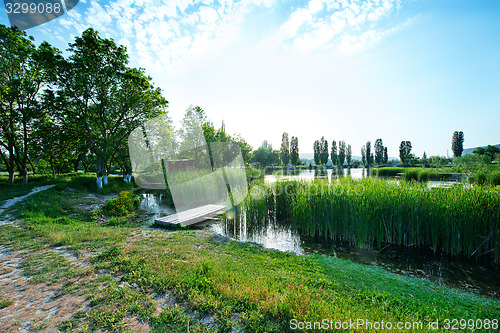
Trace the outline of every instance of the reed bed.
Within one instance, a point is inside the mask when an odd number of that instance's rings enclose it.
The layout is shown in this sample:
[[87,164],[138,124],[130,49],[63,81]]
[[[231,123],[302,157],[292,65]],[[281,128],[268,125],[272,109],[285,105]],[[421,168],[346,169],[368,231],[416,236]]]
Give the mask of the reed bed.
[[466,188],[460,186],[449,188],[428,189],[425,183],[376,179],[372,178],[357,180],[347,177],[331,183],[320,180],[311,182],[303,181],[280,181],[274,184],[264,185],[260,192],[260,196],[250,195],[239,208],[247,223],[260,223],[274,219],[286,220],[299,229],[302,235],[346,241],[355,246],[374,245],[380,248],[388,244],[432,248],[435,252],[472,257],[490,256],[494,262],[500,263],[500,195],[490,187],[477,186]]

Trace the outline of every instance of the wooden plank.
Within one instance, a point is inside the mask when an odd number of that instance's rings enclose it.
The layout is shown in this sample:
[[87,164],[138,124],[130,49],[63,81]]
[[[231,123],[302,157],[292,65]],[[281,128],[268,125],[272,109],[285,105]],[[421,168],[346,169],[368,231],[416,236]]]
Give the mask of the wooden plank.
[[178,214],[174,214],[160,218],[155,220],[156,223],[162,225],[177,225],[186,226],[201,222],[220,214],[225,207],[226,206],[220,205],[215,205],[212,204],[208,205],[202,206],[181,212],[181,219]]

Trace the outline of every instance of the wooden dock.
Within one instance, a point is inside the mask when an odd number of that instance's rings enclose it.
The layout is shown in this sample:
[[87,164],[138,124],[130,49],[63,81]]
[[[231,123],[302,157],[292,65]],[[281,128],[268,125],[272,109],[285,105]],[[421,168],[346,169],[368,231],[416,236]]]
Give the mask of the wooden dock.
[[174,214],[159,218],[155,220],[156,224],[163,225],[174,225],[187,226],[201,222],[214,217],[215,216],[220,215],[225,208],[223,205],[219,205],[209,204],[181,212],[181,218],[179,218],[179,214]]

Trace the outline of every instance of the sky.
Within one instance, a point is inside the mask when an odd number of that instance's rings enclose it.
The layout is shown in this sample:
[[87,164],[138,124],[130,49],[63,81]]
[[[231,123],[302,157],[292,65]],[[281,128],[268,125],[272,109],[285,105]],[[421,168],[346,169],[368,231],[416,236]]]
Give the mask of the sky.
[[[240,133],[255,149],[266,139],[278,150],[283,132],[298,137],[300,153],[312,153],[314,141],[324,136],[329,142],[343,140],[352,146],[353,155],[359,155],[362,144],[381,138],[388,148],[389,156],[398,157],[399,142],[410,140],[416,155],[451,155],[451,137],[455,130],[463,131],[465,136],[464,148],[500,143],[500,0],[330,0],[290,1],[268,0],[177,0],[81,0],[76,7],[61,17],[26,31],[39,43],[45,40],[62,50],[87,28],[91,27],[129,49],[130,66],[144,68],[169,101],[169,114],[176,122],[181,119],[185,109],[191,104],[201,106],[217,128],[223,121],[229,134]],[[6,13],[0,6],[0,24],[10,25]]]

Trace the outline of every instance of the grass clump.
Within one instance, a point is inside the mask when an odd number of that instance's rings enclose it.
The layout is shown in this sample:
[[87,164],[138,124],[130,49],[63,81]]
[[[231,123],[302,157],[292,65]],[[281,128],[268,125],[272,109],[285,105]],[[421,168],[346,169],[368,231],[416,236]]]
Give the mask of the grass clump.
[[295,181],[282,181],[272,185],[268,185],[261,196],[250,196],[239,208],[239,216],[252,225],[278,220],[288,220],[296,226],[303,235],[346,241],[355,246],[374,245],[380,248],[386,244],[391,244],[430,248],[437,252],[470,257],[488,256],[495,262],[500,262],[500,249],[497,245],[500,241],[500,198],[497,192],[488,187],[475,186],[471,188],[457,187],[450,188],[428,189],[425,184],[414,182],[398,182],[370,178],[357,181],[346,178],[331,183],[319,180],[313,182]]
[[14,302],[13,300],[6,298],[0,298],[0,309],[3,309],[13,304]]
[[96,214],[100,214],[108,216],[122,216],[127,214],[131,212],[137,208],[140,203],[140,199],[132,193],[128,191],[121,191],[117,198],[111,199],[106,202],[103,207],[95,212]]
[[374,169],[378,176],[389,177],[394,177],[398,175],[399,174],[404,172],[405,168],[401,167],[384,167],[380,168]]

